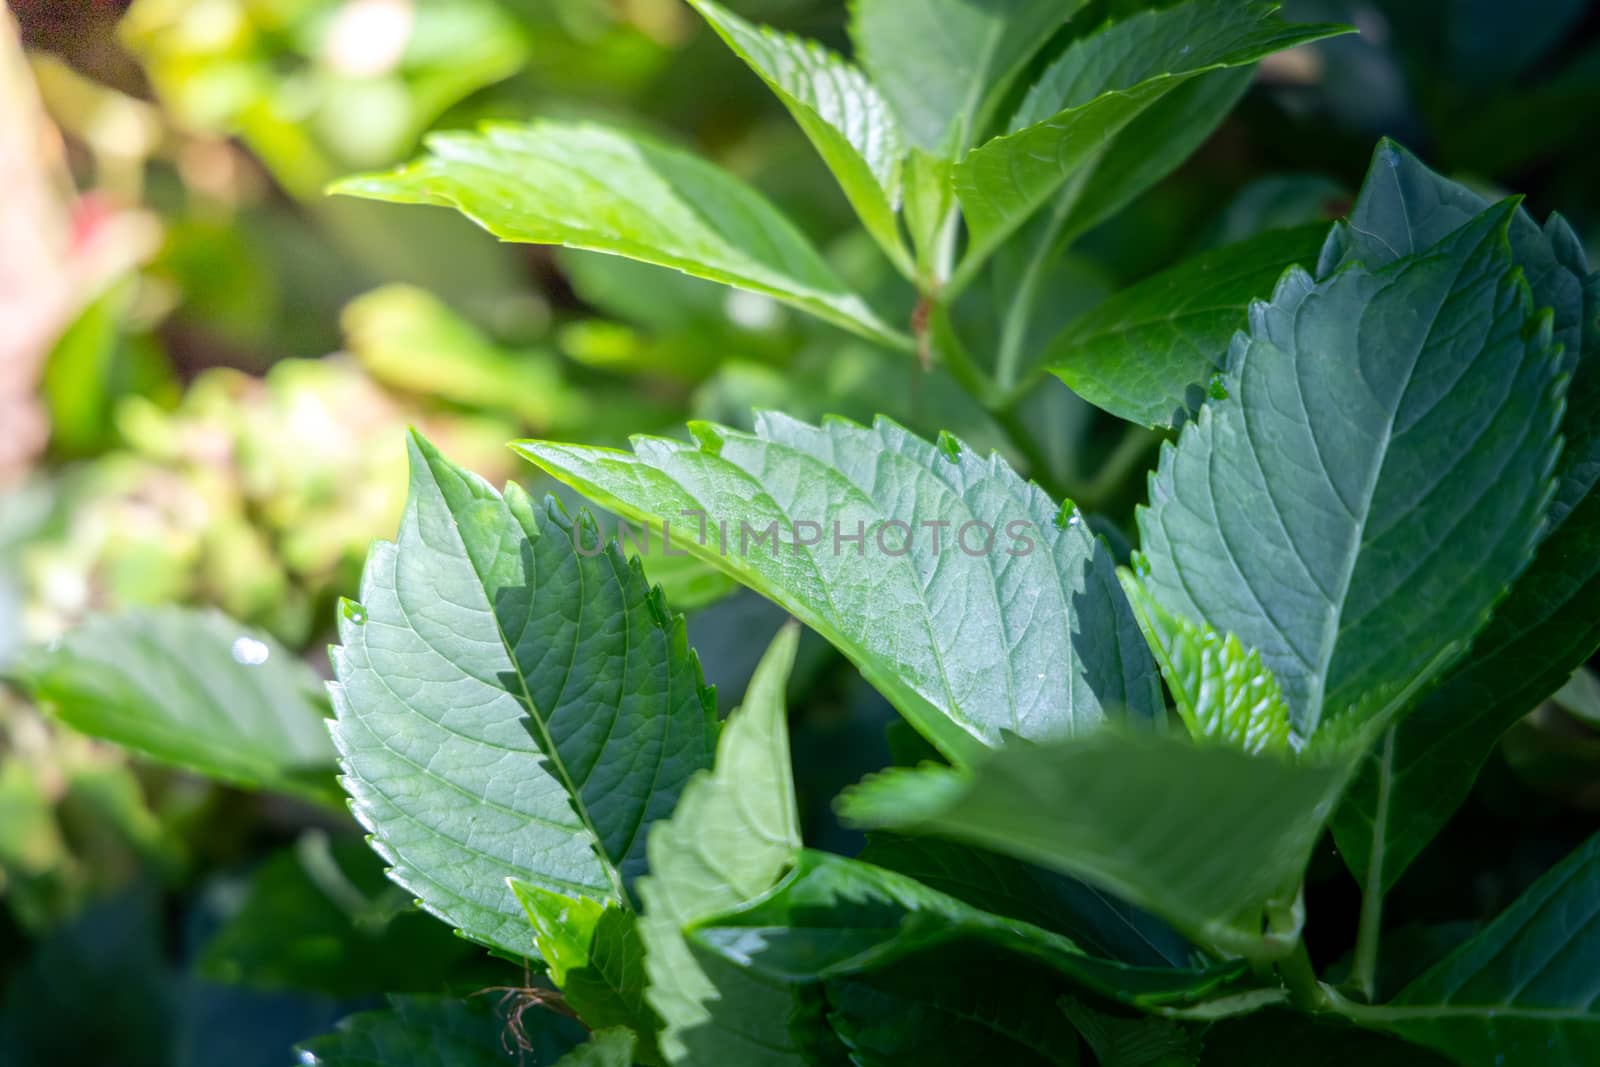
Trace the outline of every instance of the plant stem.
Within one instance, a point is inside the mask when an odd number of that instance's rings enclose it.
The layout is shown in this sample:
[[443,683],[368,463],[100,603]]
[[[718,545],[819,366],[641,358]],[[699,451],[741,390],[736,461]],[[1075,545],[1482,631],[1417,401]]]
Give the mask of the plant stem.
[[1003,323],[996,364],[995,383],[997,390],[1003,394],[1009,393],[1015,386],[1019,370],[1019,364],[1039,285],[1046,262],[1055,248],[1058,236],[1081,188],[1081,183],[1075,180],[1057,197],[1045,224],[1041,227],[1022,273],[1019,277]]
[[1129,424],[1124,430],[1120,440],[1092,479],[1082,490],[1082,497],[1076,503],[1089,510],[1101,510],[1110,496],[1121,488],[1125,480],[1155,443],[1161,439],[1161,434],[1141,426]]
[[1390,801],[1394,753],[1395,731],[1392,726],[1385,734],[1379,758],[1378,788],[1373,819],[1373,830],[1363,888],[1362,905],[1358,922],[1358,933],[1351,974],[1353,987],[1369,1002],[1374,998],[1380,950],[1387,812]]
[[1301,1010],[1313,1012],[1328,1010],[1329,1001],[1312,966],[1304,941],[1300,939],[1296,941],[1294,949],[1278,965],[1279,972],[1289,992],[1292,1003]]
[[997,403],[994,389],[956,332],[945,305],[935,303],[927,306],[923,319],[927,331],[952,377],[984,406],[1000,427],[1011,444],[1027,461],[1030,477],[1055,498],[1060,499],[1067,494],[1054,477],[1048,458],[1017,412],[1014,404],[1004,405]]

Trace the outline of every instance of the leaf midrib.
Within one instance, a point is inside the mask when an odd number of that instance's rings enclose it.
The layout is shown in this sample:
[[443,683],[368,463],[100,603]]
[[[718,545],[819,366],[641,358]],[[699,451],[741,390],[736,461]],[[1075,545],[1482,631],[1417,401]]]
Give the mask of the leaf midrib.
[[[448,525],[476,579],[475,588],[494,627],[507,663],[516,679],[530,719],[538,727],[544,756],[549,760],[590,838],[591,849],[606,872],[619,901],[625,906],[632,906],[617,866],[605,852],[603,842],[585,802],[550,733],[545,717],[535,703],[525,674],[487,592],[486,580],[462,534],[457,520],[452,513]],[[443,493],[436,476],[430,475],[436,492]],[[530,589],[530,596],[537,596],[537,591]]]

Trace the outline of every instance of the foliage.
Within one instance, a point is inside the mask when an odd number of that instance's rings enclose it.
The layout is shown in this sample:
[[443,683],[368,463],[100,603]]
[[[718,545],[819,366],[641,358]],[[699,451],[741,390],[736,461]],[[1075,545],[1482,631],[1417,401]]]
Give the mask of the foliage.
[[[774,0],[136,1],[114,29],[142,81],[35,57],[33,82],[75,155],[17,165],[63,218],[123,242],[24,353],[53,436],[33,482],[0,498],[0,946],[0,1059],[12,1064],[126,1062],[349,1065],[1041,1064],[1161,1067],[1350,1062],[1574,1067],[1600,1059],[1593,915],[1600,906],[1600,694],[1592,597],[1600,551],[1600,284],[1579,233],[1595,220],[1560,121],[1514,136],[1511,120],[1593,88],[1593,47],[1570,3],[1513,28],[1475,4],[1432,41],[1410,6],[1162,0]],[[1574,222],[1504,192],[1524,181],[1569,198]],[[1303,157],[1336,174],[1274,172]],[[72,194],[71,171],[114,203]],[[1401,70],[1418,100],[1383,93]],[[88,1026],[77,1003],[107,985]]]

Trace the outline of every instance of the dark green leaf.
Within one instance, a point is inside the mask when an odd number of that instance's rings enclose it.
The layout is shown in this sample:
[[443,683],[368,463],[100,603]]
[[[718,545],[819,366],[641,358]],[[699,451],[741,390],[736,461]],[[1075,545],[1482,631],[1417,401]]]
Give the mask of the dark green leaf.
[[332,774],[334,747],[329,743],[322,683],[312,670],[269,636],[215,612],[159,608],[93,618],[49,647],[27,651],[11,669],[48,711],[77,730],[118,743],[159,761],[240,785],[293,794],[322,802],[337,802]]
[[990,851],[939,839],[877,833],[871,835],[859,859],[912,877],[924,885],[992,913],[1061,933],[1092,953],[1139,967],[1187,967],[1195,950],[1163,921],[1091,886],[1057,872]]
[[374,833],[373,846],[394,865],[392,875],[427,907],[474,939],[519,956],[533,950],[525,916],[505,879],[516,878],[568,895],[625,901],[625,882],[644,870],[647,826],[670,813],[688,776],[709,764],[716,731],[714,707],[682,627],[614,546],[602,548],[594,524],[583,515],[575,525],[552,499],[538,507],[515,485],[504,496],[412,436],[411,494],[397,541],[374,546],[363,581],[363,603],[347,606],[340,621],[341,646],[333,651],[337,741],[357,816]]
[[1343,26],[1291,25],[1274,17],[1275,4],[1218,0],[1189,0],[1174,7],[1143,11],[1076,41],[1039,77],[1010,123],[1008,133],[984,144],[962,160],[955,172],[956,189],[970,233],[967,257],[981,261],[1099,154],[1105,145],[1146,110],[1185,81],[1206,73],[1251,64],[1273,52],[1345,32]]
[[1388,1006],[1350,1008],[1354,1019],[1440,1050],[1465,1067],[1583,1067],[1600,1059],[1600,976],[1594,963],[1600,948],[1600,835],[1591,839],[1544,876],[1483,931],[1409,985]]
[[1550,347],[1549,318],[1535,313],[1506,239],[1514,205],[1499,205],[1433,248],[1375,271],[1346,269],[1319,283],[1300,270],[1287,274],[1270,303],[1251,307],[1251,334],[1237,337],[1222,391],[1164,452],[1139,521],[1145,555],[1144,588],[1174,615],[1206,623],[1257,650],[1283,689],[1299,739],[1337,723],[1336,737],[1360,733],[1406,708],[1466,647],[1505,588],[1525,567],[1550,495],[1564,382]]
[[[1501,734],[1561,685],[1600,645],[1600,621],[1587,607],[1600,589],[1600,499],[1590,492],[1600,471],[1600,286],[1591,274],[1581,289],[1575,283],[1588,267],[1564,223],[1554,216],[1542,230],[1519,208],[1510,225],[1511,252],[1531,284],[1535,305],[1553,308],[1556,336],[1565,346],[1564,365],[1575,366],[1562,428],[1565,444],[1544,538],[1529,569],[1515,582],[1466,657],[1367,758],[1333,824],[1338,846],[1358,879],[1387,891],[1461,804]],[[1382,142],[1347,227],[1336,228],[1323,255],[1324,270],[1352,260],[1387,262],[1395,253],[1456,232],[1486,203],[1477,193],[1433,173],[1399,145]]]
[[1009,730],[1036,738],[1081,731],[1122,710],[1147,719],[1161,706],[1154,668],[1116,580],[1110,558],[1073,508],[1062,509],[993,455],[985,459],[947,435],[935,447],[882,418],[871,429],[833,419],[816,428],[775,413],[760,413],[753,434],[695,423],[696,444],[636,437],[633,453],[544,442],[520,442],[514,447],[541,467],[621,515],[656,526],[670,522],[675,543],[774,600],[840,648],[918,729],[952,758],[965,759]]
[[293,847],[272,855],[253,876],[241,907],[207,943],[196,966],[208,980],[272,990],[308,989],[341,998],[388,992],[422,992],[438,990],[443,983],[491,985],[489,961],[480,949],[457,937],[431,917],[414,909],[410,896],[385,878],[382,865],[359,839],[330,842],[320,834],[308,834]]
[[389,1007],[355,1015],[342,1021],[337,1030],[300,1045],[300,1062],[308,1067],[417,1067],[424,1064],[446,1067],[501,1067],[516,1062],[518,1048],[534,1063],[553,1064],[584,1041],[584,1030],[576,1021],[535,1006],[511,1018],[494,995],[457,999],[440,997],[391,997]]
[[1250,301],[1270,295],[1281,275],[1293,265],[1313,263],[1326,230],[1324,226],[1315,225],[1270,232],[1205,253],[1122,291],[1074,321],[1051,342],[1044,358],[1045,365],[1083,398],[1120,417],[1152,427],[1180,425],[1197,409],[1212,376],[1222,370],[1232,334],[1246,326]]
[[859,1067],[971,1067],[975,1064],[1004,1064],[1008,1067],[1074,1067],[1080,1062],[1077,1032],[1054,1004],[1065,991],[1060,979],[1042,965],[1021,959],[1006,969],[995,969],[990,948],[981,942],[959,941],[869,972],[831,980],[825,984],[830,1024],[850,1050],[850,1063]]
[[1183,82],[1140,113],[1100,152],[1092,170],[1076,190],[1062,224],[1057,243],[1068,243],[1111,217],[1168,176],[1209,139],[1245,93],[1255,76],[1255,66],[1219,70]]
[[1133,1004],[1161,1004],[1199,999],[1237,976],[1243,969],[1235,964],[1204,968],[1158,966],[1134,967],[1090,956],[1062,935],[978,909],[887,869],[819,852],[801,852],[795,870],[767,894],[731,911],[714,916],[695,927],[690,940],[743,968],[789,983],[808,983],[871,971],[959,940],[986,944],[999,971],[1026,959],[1035,960],[1074,985]]
[[885,772],[844,793],[839,807],[846,820],[859,825],[952,837],[1048,866],[1109,890],[1169,920],[1197,940],[1250,952],[1259,948],[1261,910],[1270,900],[1291,895],[1345,776],[1343,768],[1249,756],[1224,746],[1201,747],[1175,738],[1129,734],[1109,726],[1080,738],[1039,745],[1020,743],[1001,750],[971,770],[932,767]]
[[1201,1043],[1198,1036],[1172,1020],[1149,1018],[1127,1018],[1103,1013],[1069,996],[1060,1002],[1061,1009],[1071,1020],[1095,1055],[1099,1067],[1195,1067]]
[[1268,1011],[1225,1020],[1205,1030],[1200,1067],[1281,1067],[1286,1064],[1303,1067],[1449,1067],[1449,1061],[1411,1043],[1322,1016],[1318,1017],[1281,1010]]

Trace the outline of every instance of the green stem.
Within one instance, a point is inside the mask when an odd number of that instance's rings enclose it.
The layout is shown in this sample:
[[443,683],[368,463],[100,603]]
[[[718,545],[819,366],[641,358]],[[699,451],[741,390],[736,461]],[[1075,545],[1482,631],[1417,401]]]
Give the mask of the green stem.
[[1059,499],[1066,495],[1065,489],[1054,477],[1048,458],[1013,406],[995,403],[995,394],[991,384],[970,354],[951,323],[946,305],[932,303],[923,314],[927,328],[945,366],[955,380],[984,406],[1000,427],[1011,444],[1027,462],[1030,476],[1052,496]]
[[1047,222],[1041,227],[1008,307],[1000,338],[995,377],[996,388],[1004,395],[1014,389],[1018,376],[1023,347],[1031,320],[1038,288],[1046,264],[1055,248],[1060,232],[1081,188],[1081,183],[1075,181],[1056,198]]
[[1289,992],[1292,1004],[1303,1011],[1316,1012],[1329,1010],[1330,1002],[1318,979],[1303,940],[1296,940],[1294,948],[1278,965],[1279,974]]
[[1373,831],[1364,879],[1362,903],[1358,924],[1358,933],[1351,974],[1352,986],[1369,1002],[1374,999],[1381,941],[1381,927],[1384,890],[1384,853],[1387,847],[1386,838],[1387,811],[1390,801],[1395,738],[1395,731],[1392,727],[1385,733],[1379,757],[1378,788],[1373,817]]
[[1076,503],[1089,510],[1102,510],[1108,497],[1122,488],[1126,478],[1140,463],[1153,444],[1162,439],[1160,434],[1141,426],[1128,425],[1118,443],[1091,481],[1083,488],[1083,498]]

